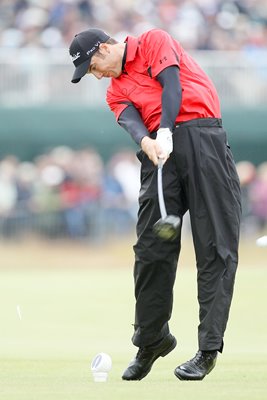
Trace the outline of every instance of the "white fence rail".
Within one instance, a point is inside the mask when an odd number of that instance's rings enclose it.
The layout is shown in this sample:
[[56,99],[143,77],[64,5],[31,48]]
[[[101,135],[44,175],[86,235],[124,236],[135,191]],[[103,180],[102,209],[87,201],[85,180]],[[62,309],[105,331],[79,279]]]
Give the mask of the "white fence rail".
[[[108,80],[97,81],[94,77],[87,76],[81,84],[73,85],[70,81],[73,71],[73,67],[66,49],[51,50],[23,48],[24,49],[0,49],[0,106],[5,107],[41,106],[50,103],[61,105],[76,104],[85,104],[89,107],[105,105],[105,91],[108,84]],[[192,54],[213,80],[219,93],[222,105],[247,106],[255,106],[266,103],[267,99],[267,52],[249,53],[231,52],[199,51]]]

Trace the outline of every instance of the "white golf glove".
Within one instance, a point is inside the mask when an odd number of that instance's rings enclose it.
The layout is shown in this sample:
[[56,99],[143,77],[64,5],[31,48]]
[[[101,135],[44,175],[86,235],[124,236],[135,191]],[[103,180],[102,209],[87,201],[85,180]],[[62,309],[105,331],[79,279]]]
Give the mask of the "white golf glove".
[[156,140],[164,153],[166,153],[166,154],[168,158],[170,154],[173,150],[173,144],[172,133],[169,128],[159,128],[157,132],[157,135]]

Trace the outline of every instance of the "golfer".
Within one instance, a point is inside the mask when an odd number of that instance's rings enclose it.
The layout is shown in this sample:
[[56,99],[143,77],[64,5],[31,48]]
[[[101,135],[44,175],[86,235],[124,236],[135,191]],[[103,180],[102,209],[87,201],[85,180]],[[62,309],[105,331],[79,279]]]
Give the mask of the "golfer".
[[[117,121],[132,137],[141,148],[137,155],[141,163],[141,183],[137,229],[137,241],[134,247],[135,257],[134,275],[136,303],[133,342],[139,349],[136,355],[122,375],[123,380],[140,380],[148,374],[157,358],[165,356],[176,347],[176,340],[169,330],[168,322],[171,318],[173,302],[173,289],[180,250],[181,230],[174,241],[158,239],[153,230],[153,225],[161,218],[157,194],[157,167],[159,158],[163,164],[163,187],[167,213],[182,218],[189,209],[196,260],[199,310],[198,348],[195,356],[175,369],[174,374],[181,380],[201,380],[214,368],[218,353],[223,351],[223,340],[230,309],[238,260],[239,229],[241,209],[239,181],[225,131],[222,124],[218,95],[212,82],[194,60],[185,52],[180,43],[164,31],[155,28],[136,37],[128,36],[124,42],[118,42],[100,29],[89,29],[75,36],[69,49],[75,68],[72,82],[77,83],[86,74],[93,74],[97,79],[110,78],[106,100]],[[186,302],[179,305],[184,308],[188,306]]]

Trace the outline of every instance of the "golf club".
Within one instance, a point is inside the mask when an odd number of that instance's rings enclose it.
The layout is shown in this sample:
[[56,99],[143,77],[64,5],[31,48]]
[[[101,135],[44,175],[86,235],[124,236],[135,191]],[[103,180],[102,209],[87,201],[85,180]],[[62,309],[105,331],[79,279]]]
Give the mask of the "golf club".
[[167,215],[164,199],[163,193],[162,174],[163,164],[163,160],[159,158],[157,174],[158,198],[161,217],[158,221],[154,224],[153,229],[156,235],[162,239],[171,241],[175,239],[178,235],[181,222],[180,217],[172,215]]

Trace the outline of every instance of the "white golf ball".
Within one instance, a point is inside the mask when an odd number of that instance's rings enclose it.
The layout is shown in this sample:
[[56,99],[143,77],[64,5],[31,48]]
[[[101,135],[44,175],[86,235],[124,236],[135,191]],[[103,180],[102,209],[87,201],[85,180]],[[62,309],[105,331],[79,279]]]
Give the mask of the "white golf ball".
[[108,354],[104,353],[98,353],[93,359],[91,365],[91,369],[95,382],[104,382],[107,380],[108,374],[112,367],[112,362],[111,358]]
[[263,236],[257,239],[256,241],[256,245],[259,247],[267,247],[267,235]]

